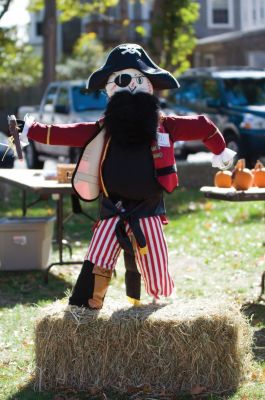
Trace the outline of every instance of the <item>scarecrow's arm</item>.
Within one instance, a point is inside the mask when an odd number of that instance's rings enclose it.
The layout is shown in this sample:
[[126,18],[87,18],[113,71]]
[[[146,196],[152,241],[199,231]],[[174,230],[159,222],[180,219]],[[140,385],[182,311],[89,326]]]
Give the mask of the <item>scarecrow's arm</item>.
[[32,116],[26,115],[24,121],[20,121],[23,125],[23,129],[20,138],[24,143],[28,143],[28,138],[41,143],[55,145],[62,145],[74,147],[82,147],[99,132],[100,128],[100,122],[83,122],[79,123],[67,124],[49,125],[36,122]]
[[76,147],[82,147],[96,134],[99,129],[97,123],[93,122],[87,123],[82,123],[55,125],[50,125],[42,124],[37,122],[33,122],[28,131],[27,137],[31,139],[45,144],[56,145],[62,145]]
[[206,117],[207,116],[200,115],[196,116],[180,116],[173,116],[165,117],[165,127],[174,142],[177,141],[181,141],[202,140],[208,149],[215,154],[221,153],[226,147],[224,139],[221,133],[211,120]]
[[173,141],[181,141],[202,140],[205,145],[215,156],[213,157],[212,166],[224,169],[230,167],[233,161],[233,158],[236,153],[231,150],[226,148],[224,137],[214,123],[210,119],[203,115],[196,116],[169,116],[164,118],[164,125],[167,131],[170,135]]

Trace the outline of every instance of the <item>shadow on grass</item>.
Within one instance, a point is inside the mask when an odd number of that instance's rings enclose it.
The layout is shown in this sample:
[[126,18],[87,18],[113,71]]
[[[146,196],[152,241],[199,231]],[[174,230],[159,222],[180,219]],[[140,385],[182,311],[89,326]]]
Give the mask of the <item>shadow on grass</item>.
[[63,278],[54,275],[50,273],[49,276],[49,284],[44,283],[44,271],[14,272],[6,271],[0,273],[0,291],[1,295],[0,300],[0,307],[12,308],[16,306],[16,304],[36,304],[42,301],[53,301],[65,297],[65,292],[72,287],[71,283]]
[[240,214],[235,218],[237,223],[249,224],[253,223],[258,222],[262,223],[263,214],[261,212],[257,211],[258,212],[254,212],[248,215],[246,215],[240,216]]
[[27,385],[22,387],[19,391],[9,396],[6,400],[87,400],[91,399],[96,400],[103,400],[104,398],[110,400],[126,400],[131,398],[115,391],[111,391],[105,392],[107,397],[103,397],[103,391],[99,391],[98,394],[91,395],[86,391],[81,391],[69,388],[58,389],[51,391],[45,391],[39,392],[34,389],[34,381],[27,383]]
[[[99,395],[91,396],[87,392],[83,392],[68,388],[63,389],[59,389],[52,391],[45,391],[39,392],[34,389],[34,381],[31,381],[20,389],[15,393],[9,396],[6,400],[86,400],[90,399],[97,400],[103,400],[102,391]],[[119,400],[126,399],[118,396],[116,393],[113,397],[107,397],[108,400],[114,399]]]
[[[224,396],[212,394],[191,395],[183,392],[180,392],[176,394],[171,394],[167,396],[161,394],[161,396],[157,394],[153,397],[153,393],[144,393],[140,391],[137,396],[137,391],[129,393],[121,392],[112,388],[98,390],[98,392],[94,393],[89,390],[85,391],[81,391],[69,388],[64,388],[51,391],[47,391],[39,392],[34,390],[34,382],[29,382],[27,385],[22,387],[19,391],[14,394],[9,396],[6,400],[87,400],[91,399],[96,400],[131,400],[136,399],[140,400],[149,399],[153,399],[187,400],[194,400],[195,398],[198,400],[225,400],[227,394]],[[230,392],[229,395],[231,395],[235,392]]]
[[[8,396],[6,400],[52,400],[56,399],[56,397],[57,393],[53,392],[42,392],[42,393],[34,391],[34,384],[35,383],[31,382],[24,386],[15,393]],[[62,396],[61,400],[65,399]],[[59,400],[59,392],[58,394],[58,400]]]
[[264,329],[265,321],[265,304],[259,303],[250,303],[244,305],[242,309],[243,312],[250,320],[251,325],[254,327],[254,339],[253,350],[254,356],[257,361],[265,361],[265,327]]

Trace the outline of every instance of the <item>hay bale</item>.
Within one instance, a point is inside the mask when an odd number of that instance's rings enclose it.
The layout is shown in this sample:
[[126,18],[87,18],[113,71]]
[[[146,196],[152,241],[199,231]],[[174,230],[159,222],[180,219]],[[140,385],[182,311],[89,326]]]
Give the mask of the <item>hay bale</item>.
[[144,306],[140,308],[131,308],[120,303],[106,303],[101,311],[97,312],[67,305],[57,302],[47,309],[41,311],[42,317],[36,323],[35,337],[36,353],[36,385],[39,390],[46,390],[64,386],[85,391],[92,386],[103,387],[117,387],[124,391],[130,386],[148,385],[157,390],[165,388],[171,392],[189,390],[196,385],[205,386],[210,392],[221,392],[236,388],[244,379],[251,357],[251,343],[252,339],[250,327],[237,306],[230,303],[214,301],[207,299],[176,301],[171,304]]

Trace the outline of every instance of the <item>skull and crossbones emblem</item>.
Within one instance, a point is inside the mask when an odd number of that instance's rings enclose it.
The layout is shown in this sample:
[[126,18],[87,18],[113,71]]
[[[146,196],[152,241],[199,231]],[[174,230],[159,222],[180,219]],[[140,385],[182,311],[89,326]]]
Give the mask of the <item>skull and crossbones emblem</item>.
[[139,51],[140,47],[140,46],[135,45],[131,44],[125,44],[127,45],[123,45],[119,47],[120,49],[125,50],[120,53],[123,55],[127,53],[133,54],[137,53],[141,58],[141,52]]

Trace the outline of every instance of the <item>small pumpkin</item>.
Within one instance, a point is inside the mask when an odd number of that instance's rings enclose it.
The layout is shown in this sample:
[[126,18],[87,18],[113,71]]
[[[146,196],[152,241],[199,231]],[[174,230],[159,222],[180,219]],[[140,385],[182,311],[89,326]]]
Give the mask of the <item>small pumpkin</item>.
[[265,188],[265,168],[261,161],[257,160],[257,161],[253,170],[252,171],[254,178],[253,182],[253,186],[256,186],[260,188]]
[[232,174],[232,182],[233,188],[234,186],[236,190],[245,190],[249,189],[252,185],[253,181],[253,177],[254,178],[252,173],[249,169],[245,167],[245,159],[239,159]]
[[215,175],[214,179],[214,183],[216,187],[225,188],[230,188],[232,185],[232,172],[230,171],[218,171]]

